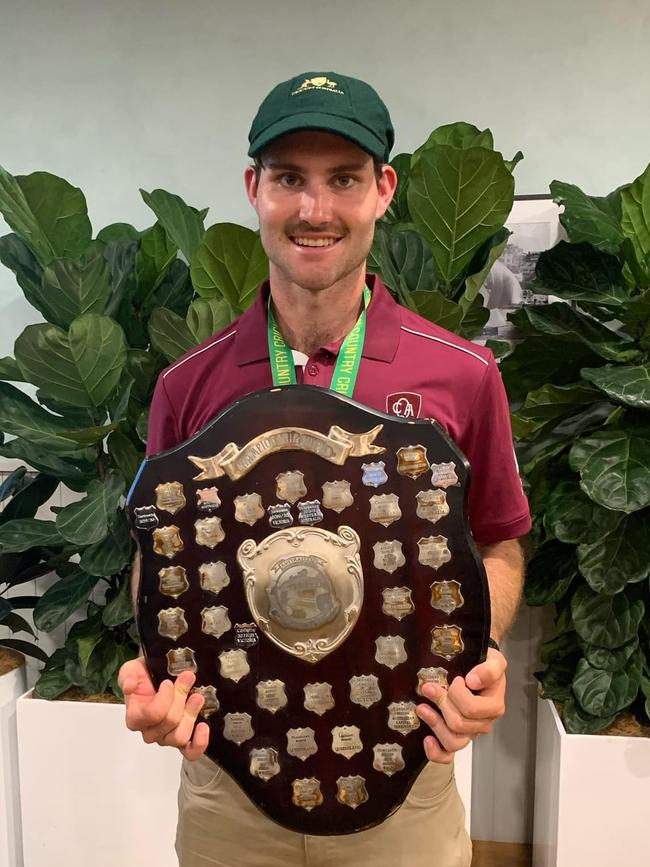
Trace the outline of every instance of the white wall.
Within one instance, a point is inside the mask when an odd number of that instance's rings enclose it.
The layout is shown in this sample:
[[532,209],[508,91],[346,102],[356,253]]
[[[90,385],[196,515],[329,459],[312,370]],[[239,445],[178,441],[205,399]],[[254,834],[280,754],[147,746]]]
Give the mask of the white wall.
[[[396,151],[413,149],[439,124],[462,119],[493,129],[497,145],[508,157],[521,148],[527,159],[516,168],[518,194],[544,193],[555,176],[576,183],[593,193],[605,193],[640,174],[650,159],[650,77],[648,67],[650,4],[645,0],[408,0],[404,2],[332,0],[322,4],[283,0],[267,3],[237,0],[0,0],[0,163],[15,175],[42,169],[59,174],[85,190],[95,230],[108,222],[127,220],[142,228],[153,221],[137,190],[165,187],[197,206],[210,206],[209,221],[253,222],[241,185],[249,123],[261,99],[274,83],[309,69],[337,70],[370,80],[387,100],[397,132]],[[9,272],[0,270],[1,356],[11,352],[15,335],[38,316],[24,301]]]

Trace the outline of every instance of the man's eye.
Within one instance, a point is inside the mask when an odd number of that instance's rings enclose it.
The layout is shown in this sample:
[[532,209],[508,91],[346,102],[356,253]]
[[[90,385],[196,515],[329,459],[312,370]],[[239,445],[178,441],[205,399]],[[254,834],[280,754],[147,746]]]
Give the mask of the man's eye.
[[342,175],[337,178],[337,182],[338,186],[344,188],[348,188],[354,185],[355,179],[351,176],[346,175]]
[[294,174],[285,173],[279,177],[280,182],[283,186],[292,188],[298,186],[300,182],[300,177]]

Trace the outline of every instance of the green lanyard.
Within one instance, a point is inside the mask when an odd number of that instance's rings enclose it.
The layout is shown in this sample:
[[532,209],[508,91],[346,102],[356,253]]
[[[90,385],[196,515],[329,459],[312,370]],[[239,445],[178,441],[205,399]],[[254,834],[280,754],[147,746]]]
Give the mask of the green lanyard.
[[[363,292],[364,307],[355,325],[346,337],[339,351],[330,387],[334,391],[349,397],[353,395],[364,344],[366,323],[366,311],[372,294],[366,285]],[[287,345],[274,319],[271,308],[271,299],[269,296],[268,315],[268,332],[269,352],[274,386],[296,384],[295,368],[291,350]]]

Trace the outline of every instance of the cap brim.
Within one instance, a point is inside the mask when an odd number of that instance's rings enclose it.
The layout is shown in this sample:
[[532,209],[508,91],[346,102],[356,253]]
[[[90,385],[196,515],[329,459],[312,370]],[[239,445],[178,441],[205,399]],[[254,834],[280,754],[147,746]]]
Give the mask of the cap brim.
[[254,157],[273,141],[284,135],[304,129],[321,130],[346,138],[373,156],[385,159],[386,144],[365,127],[350,120],[336,115],[314,112],[295,114],[288,118],[282,118],[268,127],[251,142],[248,153],[249,157]]

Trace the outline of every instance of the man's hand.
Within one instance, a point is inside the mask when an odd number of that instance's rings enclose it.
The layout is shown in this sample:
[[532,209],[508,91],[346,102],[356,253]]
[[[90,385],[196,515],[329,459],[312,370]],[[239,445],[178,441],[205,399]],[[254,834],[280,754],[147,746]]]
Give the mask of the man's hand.
[[209,738],[209,726],[204,721],[194,728],[197,716],[205,700],[200,694],[189,694],[195,680],[193,672],[182,672],[175,681],[164,680],[156,693],[143,658],[138,658],[124,663],[119,671],[118,682],[125,695],[127,729],[141,732],[144,743],[156,743],[162,746],[173,746],[179,748],[185,758],[191,761],[198,759],[206,750]]
[[429,761],[440,763],[451,763],[455,752],[465,747],[475,735],[490,732],[495,721],[505,713],[505,694],[506,682],[505,673],[507,662],[503,654],[492,648],[488,648],[486,661],[474,667],[464,679],[459,676],[454,679],[448,689],[433,683],[423,685],[421,693],[438,707],[432,707],[428,704],[417,705],[417,713],[421,720],[428,724],[435,736],[427,736],[424,740],[424,749]]

